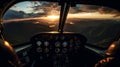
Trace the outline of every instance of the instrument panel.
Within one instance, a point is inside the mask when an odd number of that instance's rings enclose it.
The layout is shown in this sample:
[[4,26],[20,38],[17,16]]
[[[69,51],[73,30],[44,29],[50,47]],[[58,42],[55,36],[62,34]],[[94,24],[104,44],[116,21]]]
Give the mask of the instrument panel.
[[[74,33],[68,32],[61,33],[55,32],[57,33],[53,33],[49,32],[51,33],[41,33],[34,35],[31,39],[32,47],[30,51],[30,54],[31,58],[32,58],[37,62],[32,64],[34,65],[32,66],[37,67],[41,66],[46,67],[50,67],[48,66],[55,67],[66,67],[75,66],[70,64],[72,63],[75,64],[72,62],[70,62],[76,58],[77,59],[79,58],[77,57],[73,57],[77,55],[75,54],[80,54],[79,51],[81,51],[81,48],[84,47],[85,44],[87,40],[84,36],[78,33]],[[46,64],[47,62],[47,66]]]
[[32,46],[33,47],[34,47],[36,52],[39,53],[50,53],[48,52],[57,53],[68,53],[68,52],[76,50],[81,47],[85,45],[83,44],[86,43],[87,39],[82,35],[78,33],[73,33],[69,32],[59,33],[58,32],[54,33],[48,32],[50,33],[41,33],[37,34],[31,38]]

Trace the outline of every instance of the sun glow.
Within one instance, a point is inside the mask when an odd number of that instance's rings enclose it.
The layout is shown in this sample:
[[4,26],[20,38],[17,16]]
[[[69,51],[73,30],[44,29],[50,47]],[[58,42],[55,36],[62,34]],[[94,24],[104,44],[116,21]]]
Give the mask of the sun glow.
[[55,15],[48,15],[47,18],[53,21],[59,19],[59,16]]
[[96,19],[94,18],[99,19],[109,19],[113,18],[114,14],[101,14],[98,12],[93,12],[89,13],[81,12],[83,13],[70,14],[68,14],[68,18],[85,18],[88,19],[86,18],[92,19]]
[[[71,18],[75,19],[73,18],[82,19],[120,19],[120,17],[115,18],[114,16],[113,18],[114,14],[101,14],[97,12],[88,13],[84,12],[80,13],[77,13],[73,14],[69,13],[67,17],[67,19],[73,19]],[[6,20],[4,20],[2,21],[7,23],[8,22],[14,22],[23,21],[34,20],[38,20],[49,23],[50,24],[56,24],[59,20],[59,14],[51,14],[49,15],[40,17],[28,18],[21,18]],[[36,22],[36,24],[39,24],[39,22]],[[71,24],[73,24],[72,21]]]

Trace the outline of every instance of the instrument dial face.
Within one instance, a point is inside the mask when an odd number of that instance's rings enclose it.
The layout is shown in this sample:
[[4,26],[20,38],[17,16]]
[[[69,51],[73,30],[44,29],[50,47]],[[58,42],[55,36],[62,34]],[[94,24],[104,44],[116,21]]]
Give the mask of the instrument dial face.
[[63,45],[62,43],[63,47],[67,47],[68,43],[65,41],[64,43],[63,41]]
[[56,48],[55,51],[55,53],[59,53],[60,52],[60,48]]
[[46,47],[44,50],[45,53],[48,53],[49,51],[48,47],[47,49]]
[[35,50],[38,52],[42,52],[42,48],[40,47],[39,47]]
[[49,42],[47,41],[45,41],[44,44],[46,47],[49,46]]
[[38,41],[36,42],[37,46],[41,46],[42,44],[42,42],[40,41]]
[[62,51],[63,53],[67,53],[67,48],[63,48]]
[[81,43],[80,40],[76,40],[75,42],[76,46],[80,46]]
[[56,42],[55,45],[55,47],[60,47],[60,42]]

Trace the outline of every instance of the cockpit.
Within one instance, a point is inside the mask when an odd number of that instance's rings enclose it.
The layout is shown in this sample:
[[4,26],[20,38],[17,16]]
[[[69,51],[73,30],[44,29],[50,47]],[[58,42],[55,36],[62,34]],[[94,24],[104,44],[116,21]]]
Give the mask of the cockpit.
[[[119,39],[120,29],[120,12],[116,9],[104,5],[90,4],[84,3],[84,1],[80,1],[76,0],[75,2],[72,0],[67,0],[65,1],[59,0],[52,1],[43,0],[39,1],[26,1],[14,2],[14,4],[7,5],[9,6],[2,16],[2,24],[1,22],[2,30],[2,34],[1,32],[2,39],[8,41],[14,49],[17,55],[20,60],[23,67],[94,67],[97,62],[102,59],[107,57],[106,52],[109,50],[107,50],[110,45],[115,41]],[[86,2],[90,3],[92,2],[88,1]]]

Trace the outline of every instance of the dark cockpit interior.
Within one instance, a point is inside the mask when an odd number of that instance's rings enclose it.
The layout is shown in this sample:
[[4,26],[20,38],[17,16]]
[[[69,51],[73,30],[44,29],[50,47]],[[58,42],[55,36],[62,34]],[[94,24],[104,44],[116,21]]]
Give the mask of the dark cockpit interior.
[[0,67],[114,67],[112,66],[118,67],[120,66],[119,62],[120,62],[120,30],[120,12],[119,1],[117,0],[110,0],[112,1],[106,0],[26,0],[28,1],[24,0],[23,1],[19,0],[1,0],[0,3],[0,58]]

